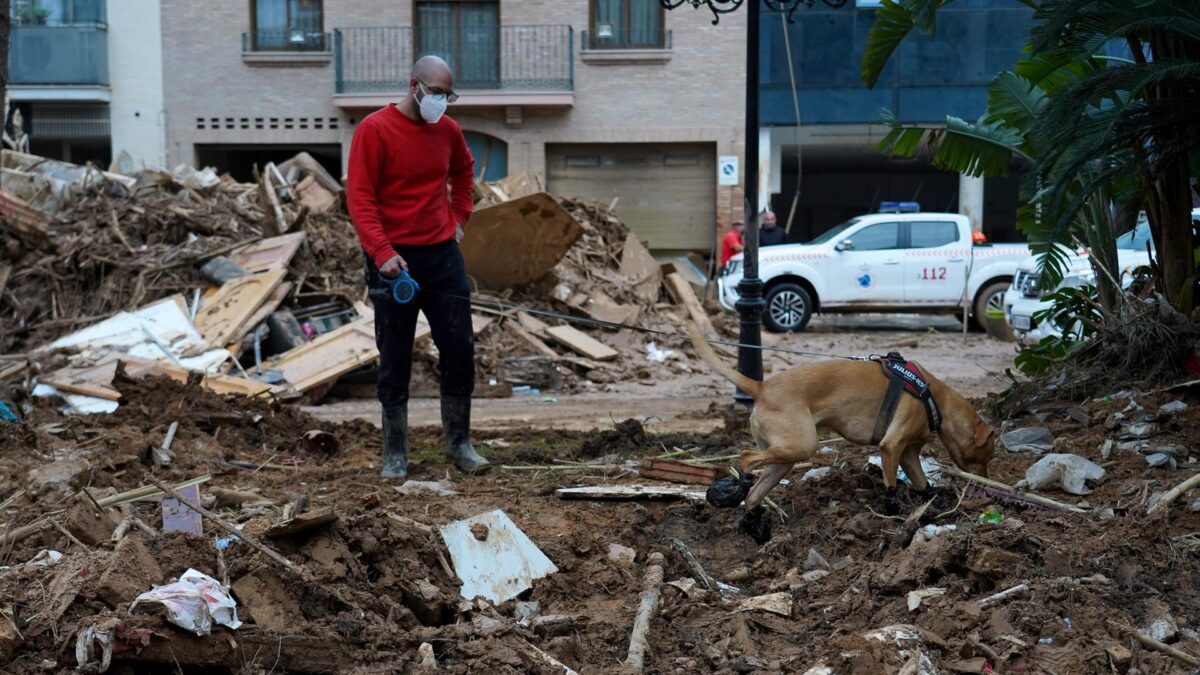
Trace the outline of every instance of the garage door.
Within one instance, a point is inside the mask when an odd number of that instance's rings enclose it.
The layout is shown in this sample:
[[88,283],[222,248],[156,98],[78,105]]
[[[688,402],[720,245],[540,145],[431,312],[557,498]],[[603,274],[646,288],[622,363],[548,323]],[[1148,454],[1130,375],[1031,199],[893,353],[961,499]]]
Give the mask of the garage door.
[[617,213],[641,239],[648,240],[651,248],[658,250],[710,250],[715,230],[716,187],[715,144],[595,144],[547,145],[547,187],[554,194],[580,197],[608,202],[618,198]]

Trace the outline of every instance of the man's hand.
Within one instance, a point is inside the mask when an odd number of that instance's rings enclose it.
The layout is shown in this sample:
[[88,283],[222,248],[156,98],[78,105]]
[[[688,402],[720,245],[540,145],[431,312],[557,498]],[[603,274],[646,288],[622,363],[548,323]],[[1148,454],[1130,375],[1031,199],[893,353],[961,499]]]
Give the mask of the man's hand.
[[461,223],[456,225],[455,239],[456,243],[461,243],[465,235],[465,231],[463,226]]
[[395,277],[399,276],[402,270],[407,270],[408,266],[405,260],[400,255],[394,255],[379,267],[380,274],[387,277]]

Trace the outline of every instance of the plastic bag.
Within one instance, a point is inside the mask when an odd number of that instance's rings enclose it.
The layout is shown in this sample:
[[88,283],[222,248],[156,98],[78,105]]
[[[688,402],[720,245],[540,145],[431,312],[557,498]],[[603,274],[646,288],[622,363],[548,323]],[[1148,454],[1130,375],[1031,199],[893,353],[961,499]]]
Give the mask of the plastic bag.
[[141,603],[159,603],[167,609],[168,621],[201,637],[210,634],[213,622],[236,630],[241,624],[236,615],[236,602],[218,581],[193,569],[188,569],[175,583],[156,587],[140,595],[131,606],[131,610]]
[[739,469],[738,476],[729,476],[719,479],[708,487],[706,494],[706,501],[717,508],[734,508],[743,502],[754,482],[753,477],[747,475]]
[[1054,453],[1045,456],[1027,469],[1025,479],[1029,488],[1036,489],[1060,483],[1063,490],[1073,495],[1086,495],[1093,491],[1086,485],[1086,481],[1100,481],[1106,473],[1103,468],[1084,458],[1073,454]]

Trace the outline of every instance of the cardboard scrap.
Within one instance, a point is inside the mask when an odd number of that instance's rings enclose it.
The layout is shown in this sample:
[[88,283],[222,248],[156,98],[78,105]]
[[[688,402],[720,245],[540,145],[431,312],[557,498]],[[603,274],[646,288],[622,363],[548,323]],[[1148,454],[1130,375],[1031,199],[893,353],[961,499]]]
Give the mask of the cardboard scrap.
[[640,241],[635,234],[629,233],[625,240],[619,270],[622,275],[630,279],[633,284],[633,292],[645,302],[651,303],[657,301],[662,281],[662,272],[659,264]]
[[480,288],[498,290],[531,283],[550,271],[582,235],[583,228],[554,198],[542,191],[517,199],[479,209],[473,213],[461,246],[468,274],[476,280]]

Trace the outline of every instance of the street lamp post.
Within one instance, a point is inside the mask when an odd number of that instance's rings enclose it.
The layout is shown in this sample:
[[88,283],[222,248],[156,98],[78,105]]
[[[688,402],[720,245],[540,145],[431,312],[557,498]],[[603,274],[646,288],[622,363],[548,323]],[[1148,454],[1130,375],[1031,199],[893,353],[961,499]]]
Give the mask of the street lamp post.
[[[759,126],[758,117],[760,5],[759,0],[750,0],[748,11],[745,114],[744,221],[746,225],[743,254],[743,276],[738,285],[739,298],[736,303],[740,323],[738,355],[738,371],[744,375],[755,380],[763,380],[763,369],[761,351],[761,316],[766,304],[763,298],[764,285],[758,274],[759,222],[758,186],[759,180]],[[720,15],[735,12],[746,0],[660,0],[661,5],[669,11],[687,3],[696,8],[706,6],[713,12],[713,24],[719,24]],[[769,10],[787,13],[789,22],[793,21],[795,11],[801,6],[812,7],[817,0],[762,0]],[[734,402],[749,406],[754,402],[744,391],[736,390]],[[844,6],[848,0],[821,0],[827,5],[834,8]]]

